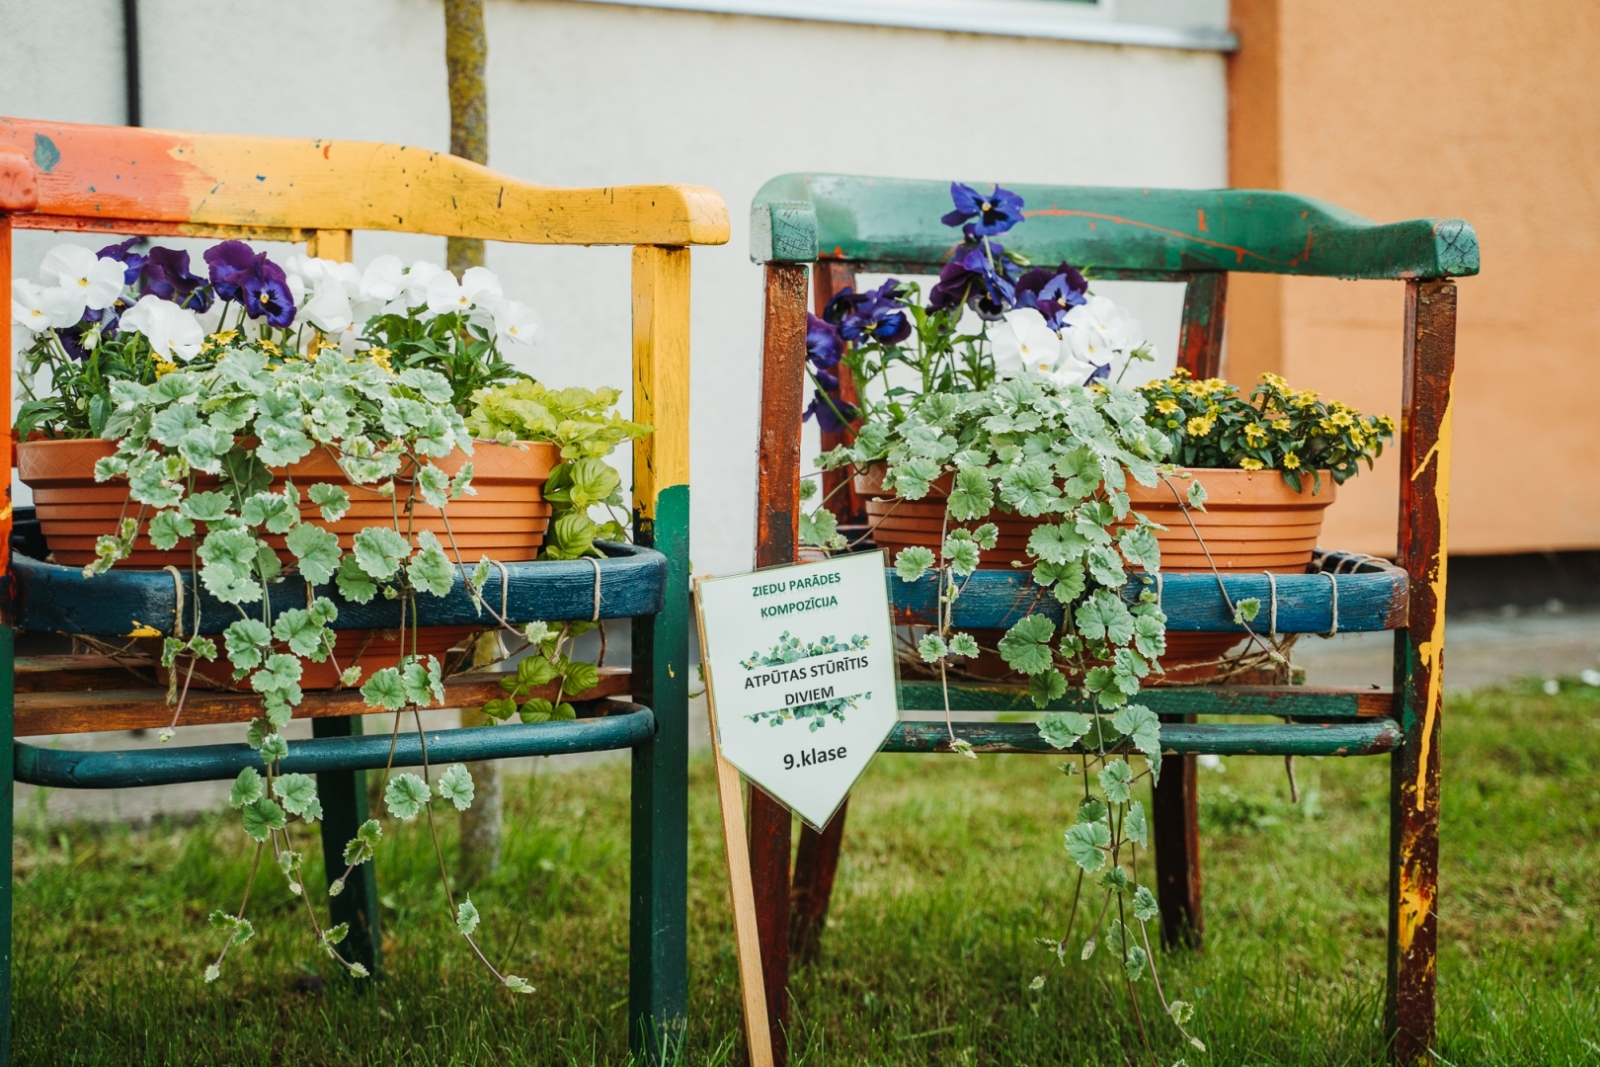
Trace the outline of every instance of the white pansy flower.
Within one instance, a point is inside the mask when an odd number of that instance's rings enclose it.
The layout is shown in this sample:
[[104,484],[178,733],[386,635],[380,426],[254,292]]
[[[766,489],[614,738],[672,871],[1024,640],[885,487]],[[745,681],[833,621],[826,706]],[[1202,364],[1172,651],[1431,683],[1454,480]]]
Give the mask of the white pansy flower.
[[190,360],[199,354],[205,337],[204,329],[195,313],[152,295],[147,295],[121,316],[121,330],[139,332],[145,336],[158,358],[169,360]]
[[372,260],[360,277],[357,295],[362,302],[385,304],[397,298],[404,291],[406,283],[403,264],[399,257],[392,255],[381,255]]
[[1048,325],[1040,312],[1031,308],[1020,308],[1005,313],[1004,320],[993,327],[990,333],[997,373],[1004,377],[1015,377],[1026,372],[1047,373],[1055,367],[1062,353],[1062,339]]
[[1074,357],[1095,367],[1109,367],[1109,377],[1115,378],[1126,364],[1129,354],[1145,345],[1141,325],[1108,297],[1090,295],[1085,304],[1070,309],[1066,314],[1064,336],[1068,349]]
[[297,317],[309,320],[317,329],[327,334],[341,334],[352,327],[354,315],[349,294],[341,279],[336,276],[325,276],[316,286],[311,300],[297,303],[300,312]]
[[72,244],[63,244],[55,247],[47,254],[41,266],[40,273],[43,281],[77,294],[88,309],[100,310],[111,306],[123,292],[126,268],[119,260],[100,259],[87,249]]
[[535,309],[515,300],[503,302],[494,313],[494,323],[498,339],[524,345],[536,344],[543,339],[543,327]]
[[420,260],[413,263],[403,276],[405,300],[408,307],[416,307],[427,303],[427,292],[429,283],[438,275],[446,273],[443,268],[435,264]]
[[69,327],[79,322],[85,309],[83,298],[79,294],[63,288],[42,286],[19,277],[12,282],[12,313],[13,321],[37,333],[48,329]]
[[495,273],[483,267],[471,267],[464,272],[461,279],[461,290],[463,295],[473,305],[493,313],[504,300],[502,284]]
[[426,301],[428,312],[432,315],[438,315],[470,311],[473,305],[473,301],[462,286],[450,272],[442,271],[429,280],[426,292]]

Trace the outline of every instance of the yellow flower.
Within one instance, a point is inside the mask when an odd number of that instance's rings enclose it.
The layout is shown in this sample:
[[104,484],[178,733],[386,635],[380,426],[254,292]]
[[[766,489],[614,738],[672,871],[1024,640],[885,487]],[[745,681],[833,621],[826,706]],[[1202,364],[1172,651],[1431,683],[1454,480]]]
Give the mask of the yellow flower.
[[1260,460],[1253,457],[1245,456],[1239,463],[1240,468],[1247,471],[1258,471],[1262,469],[1264,465]]
[[1354,419],[1348,411],[1341,410],[1336,412],[1332,415],[1330,420],[1334,426],[1344,428],[1353,425]]
[[1294,470],[1299,468],[1301,464],[1298,456],[1294,452],[1289,452],[1284,455],[1282,462],[1283,469]]
[[1169,415],[1179,411],[1179,404],[1174,400],[1169,398],[1158,401],[1155,406],[1156,409],[1159,413]]
[[270,355],[276,356],[281,355],[281,347],[275,342],[266,338],[261,338],[256,342],[257,346]]
[[1208,436],[1213,426],[1215,416],[1208,415],[1194,417],[1188,420],[1186,429],[1188,434],[1201,437]]
[[1251,444],[1261,444],[1265,442],[1267,437],[1267,432],[1260,424],[1252,423],[1247,426],[1244,431],[1245,436]]
[[155,367],[156,378],[158,379],[177,370],[179,366],[174,362],[162,360],[156,362]]
[[385,371],[392,374],[391,357],[390,349],[375,347],[368,351],[368,357],[371,362],[377,365]]

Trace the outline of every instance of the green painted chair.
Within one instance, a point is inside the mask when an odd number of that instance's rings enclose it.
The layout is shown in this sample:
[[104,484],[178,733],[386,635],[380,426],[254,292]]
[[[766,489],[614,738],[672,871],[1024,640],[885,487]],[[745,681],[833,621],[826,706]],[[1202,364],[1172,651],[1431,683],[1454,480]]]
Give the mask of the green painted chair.
[[[633,617],[633,672],[611,672],[589,695],[631,693],[632,703],[615,702],[603,718],[431,732],[426,753],[415,735],[397,748],[395,766],[629,748],[633,756],[629,1038],[636,1055],[654,1063],[680,1043],[686,1023],[689,261],[690,246],[728,241],[727,213],[720,196],[702,187],[663,185],[558,190],[522,182],[448,155],[394,145],[181,133],[0,118],[0,309],[10,305],[13,232],[22,229],[104,234],[179,235],[304,242],[314,255],[349,260],[354,230],[384,230],[535,244],[632,245],[633,416],[656,429],[634,445],[635,546],[611,545],[604,561],[507,563],[484,591],[501,599],[513,621]],[[0,619],[0,778],[64,788],[109,788],[231,778],[260,759],[245,744],[118,752],[65,752],[14,743],[14,736],[165,726],[171,717],[163,689],[135,689],[117,665],[87,657],[15,657],[15,634],[38,631],[115,637],[172,633],[180,600],[170,574],[117,570],[90,580],[67,568],[12,553],[13,509],[0,512],[0,575],[7,581]],[[359,736],[364,702],[350,692],[310,693],[298,713],[313,715],[314,740],[292,742],[285,769],[317,774],[325,808],[324,851],[331,869],[342,867],[341,850],[367,816],[364,770],[386,766],[389,738]],[[331,902],[335,922],[349,922],[355,958],[377,972],[379,941],[376,879],[364,864]],[[10,1062],[12,882],[0,878],[0,1063]],[[252,694],[216,694],[192,698],[183,722],[244,722],[261,713]],[[479,620],[459,578],[454,593],[428,608],[423,625],[473,625]],[[448,706],[476,705],[501,693],[493,676],[463,674],[447,683]],[[339,629],[394,627],[399,619],[364,614],[362,605],[340,603]],[[12,854],[12,789],[0,790],[0,854],[9,872]],[[0,344],[0,407],[10,411],[11,343]],[[287,606],[304,603],[308,592],[294,577],[273,594]],[[10,428],[0,449],[10,467]],[[201,617],[227,619],[219,604]]]
[[[1458,218],[1375,224],[1329,204],[1280,192],[1232,190],[1190,191],[1004,184],[1023,195],[1029,224],[1008,234],[1007,246],[1037,262],[1088,265],[1099,278],[1186,283],[1177,363],[1202,379],[1218,374],[1229,273],[1250,272],[1404,281],[1404,420],[1398,452],[1402,470],[1396,566],[1333,553],[1319,554],[1320,574],[1278,577],[1274,591],[1262,576],[1228,576],[1229,598],[1277,596],[1277,632],[1327,632],[1337,610],[1338,630],[1395,631],[1393,690],[1234,686],[1146,689],[1140,698],[1161,714],[1169,761],[1154,798],[1156,864],[1165,941],[1199,944],[1203,926],[1195,773],[1196,754],[1388,756],[1392,769],[1387,1024],[1396,1063],[1423,1061],[1434,1036],[1438,822],[1451,386],[1454,362],[1456,277],[1478,273],[1478,247],[1473,228]],[[939,217],[948,210],[948,183],[795,173],[770,180],[753,200],[751,256],[766,268],[757,560],[763,566],[793,562],[798,542],[800,427],[804,383],[807,274],[817,312],[859,272],[936,274],[955,243]],[[751,852],[771,1031],[780,1053],[784,1046],[789,961],[816,952],[837,867],[846,809],[820,833],[804,827],[790,878],[791,816],[785,808],[752,789]],[[1212,576],[1166,575],[1164,606],[1170,631],[1237,631]],[[1008,626],[1026,578],[1007,572],[979,572],[956,606],[957,627]],[[955,728],[979,752],[1050,752],[1031,723],[969,723]],[[967,686],[952,692],[952,707],[968,710],[1034,711],[1025,694],[998,686]],[[884,751],[948,752],[943,721],[900,723]],[[909,623],[934,620],[932,585],[893,582],[896,620]],[[901,708],[934,712],[945,707],[937,685],[902,683]],[[1195,724],[1196,715],[1283,716],[1284,723]]]

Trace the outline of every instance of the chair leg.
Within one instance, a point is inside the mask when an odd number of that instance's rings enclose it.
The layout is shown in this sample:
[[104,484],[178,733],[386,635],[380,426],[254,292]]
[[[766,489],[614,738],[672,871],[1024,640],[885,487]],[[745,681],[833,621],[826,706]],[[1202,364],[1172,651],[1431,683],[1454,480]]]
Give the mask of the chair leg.
[[1202,886],[1197,795],[1197,763],[1193,755],[1164,759],[1160,782],[1152,789],[1152,827],[1158,899],[1161,911],[1162,942],[1168,948],[1184,945],[1198,950],[1203,944]]
[[689,488],[680,484],[665,489],[658,498],[654,522],[636,517],[636,539],[668,556],[671,593],[660,615],[634,619],[632,643],[634,698],[652,709],[658,722],[655,739],[632,750],[631,817],[629,1047],[636,1063],[653,1065],[677,1061],[687,1026],[687,991],[688,683]]
[[838,866],[848,805],[846,800],[820,833],[803,824],[796,856],[791,895],[790,953],[793,960],[802,963],[814,962],[820,953],[820,945]]
[[5,874],[0,880],[0,1067],[11,1063],[13,868],[14,791],[14,631],[8,626],[0,625],[0,786],[0,854]]
[[[329,900],[330,919],[334,924],[348,923],[349,933],[340,950],[347,960],[363,964],[374,977],[381,969],[381,940],[376,873],[373,860],[356,867],[346,878],[344,891]],[[345,870],[343,854],[346,843],[355,838],[359,827],[369,818],[365,771],[325,771],[318,773],[318,792],[323,804],[322,845],[329,883]],[[363,727],[359,716],[312,719],[314,738],[360,736]]]

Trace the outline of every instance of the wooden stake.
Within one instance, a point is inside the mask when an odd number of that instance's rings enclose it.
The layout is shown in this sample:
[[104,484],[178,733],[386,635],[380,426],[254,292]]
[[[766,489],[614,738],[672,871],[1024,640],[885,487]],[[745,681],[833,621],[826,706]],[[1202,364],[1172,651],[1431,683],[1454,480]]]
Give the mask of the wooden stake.
[[717,776],[743,1002],[743,1014],[750,1067],[774,1067],[773,1051],[768,1025],[767,1001],[745,822],[744,801],[740,772],[722,756],[716,716],[713,678],[709,662],[705,659],[706,633],[698,595],[699,584],[704,578],[695,578],[695,610],[704,670],[707,711]]

